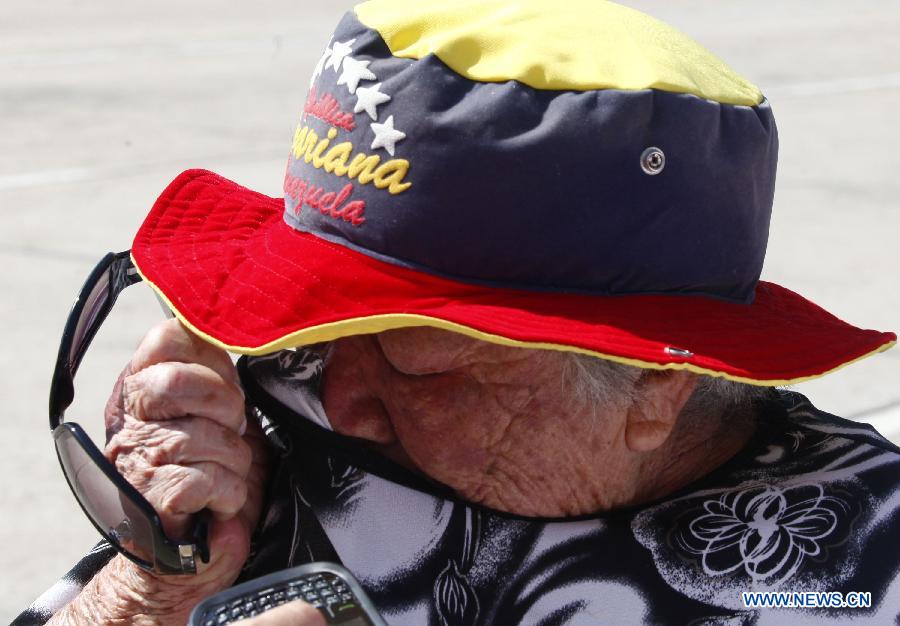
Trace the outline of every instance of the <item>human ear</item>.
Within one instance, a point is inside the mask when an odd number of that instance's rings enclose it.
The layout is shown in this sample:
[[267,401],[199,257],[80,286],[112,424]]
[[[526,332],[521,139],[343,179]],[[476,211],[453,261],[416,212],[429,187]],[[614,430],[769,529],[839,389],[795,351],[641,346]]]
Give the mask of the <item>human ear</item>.
[[671,370],[659,371],[647,370],[637,382],[635,390],[635,400],[627,411],[624,435],[626,445],[632,452],[647,452],[658,448],[667,440],[672,431],[680,413],[696,387],[698,376],[683,370]]

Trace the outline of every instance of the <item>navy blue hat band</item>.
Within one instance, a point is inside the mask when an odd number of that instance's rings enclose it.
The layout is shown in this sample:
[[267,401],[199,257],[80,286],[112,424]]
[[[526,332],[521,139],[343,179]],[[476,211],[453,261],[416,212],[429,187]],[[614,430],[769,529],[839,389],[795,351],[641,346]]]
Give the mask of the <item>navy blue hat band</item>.
[[[461,280],[506,287],[606,295],[663,293],[710,296],[740,302],[751,302],[765,254],[777,156],[777,133],[768,103],[752,107],[717,103],[693,95],[652,90],[541,91],[517,82],[479,83],[460,76],[433,55],[417,61],[394,57],[379,34],[347,14],[331,45],[342,52],[340,72],[330,58],[321,64],[298,131],[285,182],[287,223],[292,226],[394,263]],[[654,175],[641,166],[646,148],[657,147],[664,157],[664,169]]]

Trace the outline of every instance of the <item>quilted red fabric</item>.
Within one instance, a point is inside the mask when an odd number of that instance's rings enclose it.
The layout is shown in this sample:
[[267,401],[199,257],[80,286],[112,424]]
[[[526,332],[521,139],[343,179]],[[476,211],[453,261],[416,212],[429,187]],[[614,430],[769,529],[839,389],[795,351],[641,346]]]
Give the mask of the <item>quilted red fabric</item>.
[[[501,289],[459,282],[383,262],[356,251],[291,228],[283,222],[284,201],[247,189],[208,171],[192,169],[177,177],[158,199],[135,238],[131,253],[142,275],[160,290],[182,317],[194,327],[237,352],[250,352],[299,331],[335,322],[393,314],[415,314],[522,342],[581,348],[598,354],[657,366],[671,364],[766,384],[779,384],[819,375],[890,345],[897,338],[893,333],[865,330],[847,324],[796,293],[772,283],[760,282],[750,306],[690,296],[632,296],[606,297]],[[363,332],[346,324],[340,334]]]

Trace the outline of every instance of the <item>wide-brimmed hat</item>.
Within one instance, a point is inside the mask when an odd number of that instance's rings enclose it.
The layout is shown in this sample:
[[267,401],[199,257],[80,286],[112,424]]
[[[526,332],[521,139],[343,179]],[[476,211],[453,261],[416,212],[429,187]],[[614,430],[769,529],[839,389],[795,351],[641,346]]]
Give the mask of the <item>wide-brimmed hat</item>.
[[766,248],[777,161],[777,133],[770,106],[759,90],[699,45],[663,23],[631,9],[598,0],[551,3],[541,0],[372,0],[344,17],[315,69],[290,150],[282,198],[271,198],[201,169],[182,173],[162,193],[136,236],[131,254],[139,271],[189,327],[212,342],[234,352],[253,354],[401,327],[432,326],[505,345],[580,352],[647,368],[681,368],[761,385],[787,384],[820,375],[893,345],[896,335],[853,327],[786,288],[759,280]]

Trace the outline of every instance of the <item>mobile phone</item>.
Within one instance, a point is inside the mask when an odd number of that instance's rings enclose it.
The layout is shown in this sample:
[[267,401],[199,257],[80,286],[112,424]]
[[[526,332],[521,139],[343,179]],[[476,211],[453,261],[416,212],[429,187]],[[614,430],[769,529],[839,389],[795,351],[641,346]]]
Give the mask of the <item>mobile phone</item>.
[[388,626],[358,582],[349,571],[336,563],[314,562],[273,573],[232,587],[206,599],[195,607],[191,614],[188,626],[219,626],[257,615],[290,601],[302,600],[316,607],[324,615],[327,624],[345,626]]

